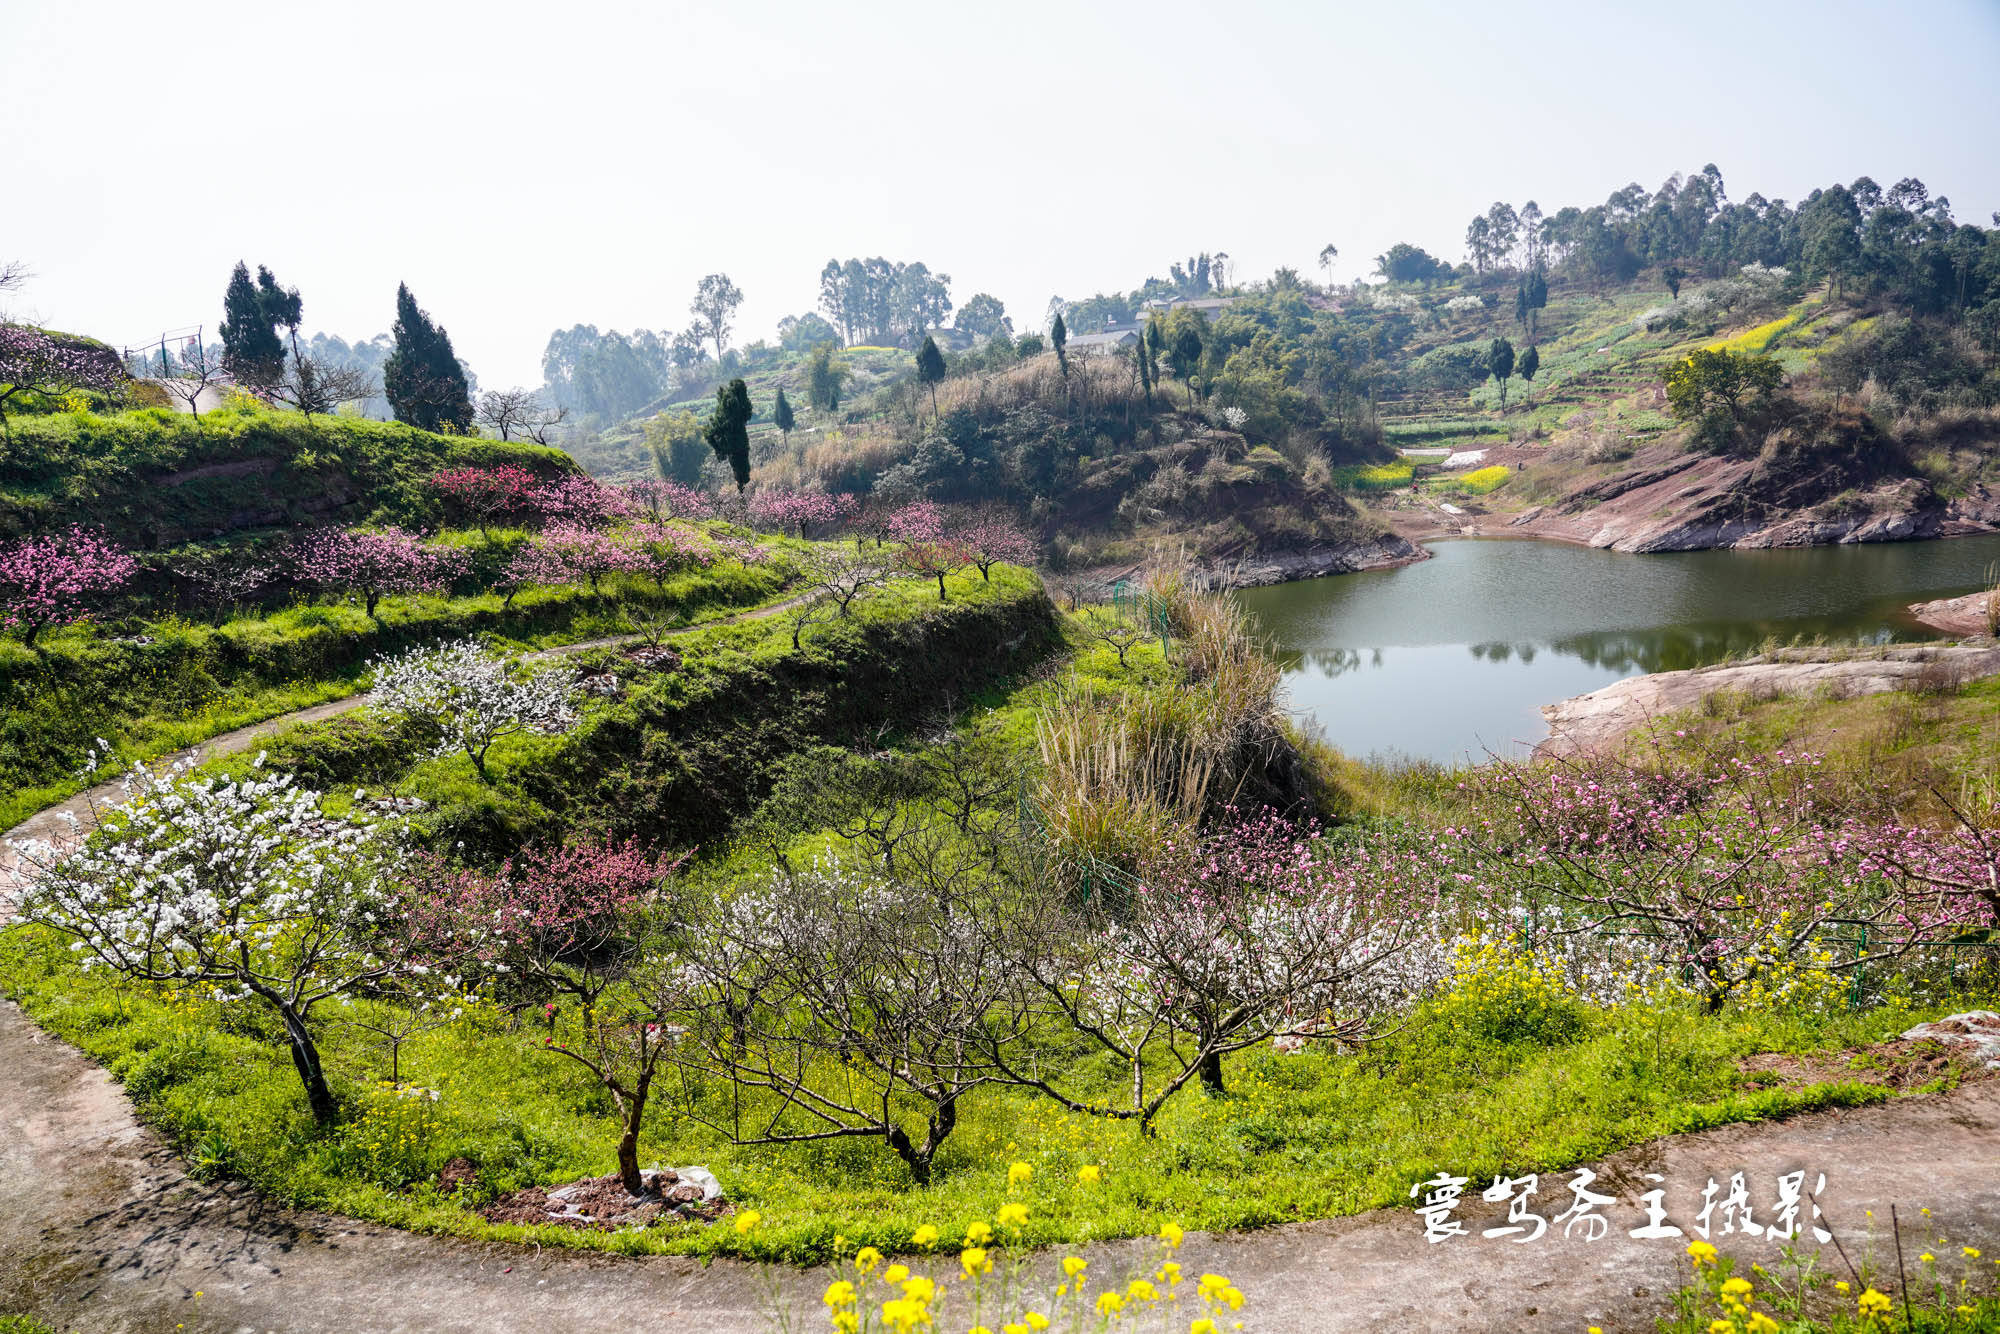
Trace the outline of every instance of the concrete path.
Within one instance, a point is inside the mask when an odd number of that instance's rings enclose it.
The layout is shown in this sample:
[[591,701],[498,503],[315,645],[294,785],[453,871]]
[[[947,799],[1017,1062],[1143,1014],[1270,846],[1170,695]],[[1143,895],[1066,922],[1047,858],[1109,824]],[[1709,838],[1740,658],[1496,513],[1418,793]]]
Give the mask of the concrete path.
[[[627,1258],[430,1238],[269,1205],[244,1187],[198,1185],[152,1131],[138,1124],[117,1085],[83,1055],[42,1033],[11,1003],[0,1007],[0,1311],[31,1310],[61,1327],[110,1334],[162,1331],[275,1331],[279,1334],[515,1334],[519,1331],[663,1330],[742,1334],[770,1329],[765,1283],[753,1266],[665,1257]],[[1670,1222],[1688,1227],[1703,1184],[1745,1171],[1761,1219],[1782,1171],[1826,1173],[1825,1214],[1857,1265],[1867,1249],[1865,1209],[1886,1229],[1890,1203],[1902,1205],[1910,1261],[1924,1248],[1915,1227],[1934,1226],[1952,1241],[2000,1254],[2000,1081],[1985,1080],[1950,1094],[1661,1140],[1594,1165],[1612,1231],[1596,1243],[1551,1232],[1525,1245],[1480,1237],[1503,1209],[1474,1200],[1470,1235],[1427,1245],[1415,1214],[1399,1209],[1226,1236],[1190,1234],[1179,1258],[1191,1273],[1223,1272],[1248,1295],[1244,1328],[1269,1334],[1387,1331],[1648,1331],[1688,1269],[1683,1240],[1639,1241],[1625,1234],[1644,1220],[1634,1202],[1648,1172],[1664,1176]],[[1142,1242],[1082,1247],[1094,1276],[1138,1273],[1156,1251]],[[826,1273],[786,1273],[782,1285],[794,1308],[815,1317]],[[1741,1264],[1775,1261],[1777,1246],[1739,1236],[1717,1239]],[[1568,1173],[1545,1175],[1537,1204],[1551,1215],[1570,1201]],[[1824,1262],[1844,1274],[1843,1261],[1829,1250]],[[1893,1252],[1878,1234],[1877,1263]]]

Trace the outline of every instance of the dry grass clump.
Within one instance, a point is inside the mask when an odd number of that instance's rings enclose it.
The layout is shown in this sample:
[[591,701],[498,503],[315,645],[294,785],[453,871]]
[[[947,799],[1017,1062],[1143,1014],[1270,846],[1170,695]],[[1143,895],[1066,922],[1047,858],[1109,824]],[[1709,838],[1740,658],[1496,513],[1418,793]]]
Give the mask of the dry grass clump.
[[1163,689],[1105,689],[1075,676],[1057,688],[1036,719],[1041,766],[1039,802],[1056,846],[1070,857],[1088,856],[1130,867],[1163,841],[1187,835],[1233,806],[1295,808],[1310,802],[1315,784],[1288,736],[1280,693],[1281,671],[1253,635],[1247,616],[1233,599],[1204,591],[1184,560],[1156,565],[1145,580],[1144,614],[1150,624],[1164,625],[1180,681]]
[[1068,376],[1063,375],[1053,352],[1024,360],[1006,369],[950,379],[938,387],[938,407],[944,413],[968,408],[982,423],[991,423],[1032,404],[1058,414],[1066,410],[1091,415],[1139,412],[1144,403],[1134,364],[1129,356],[1111,355],[1070,356]]

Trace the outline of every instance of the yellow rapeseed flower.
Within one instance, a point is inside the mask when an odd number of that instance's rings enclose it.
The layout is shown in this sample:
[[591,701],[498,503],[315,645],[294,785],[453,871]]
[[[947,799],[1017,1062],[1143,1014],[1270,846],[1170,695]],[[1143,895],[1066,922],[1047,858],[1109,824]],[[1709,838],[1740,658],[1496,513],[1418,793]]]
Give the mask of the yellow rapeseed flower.
[[860,1272],[867,1273],[872,1271],[882,1260],[882,1253],[871,1245],[858,1250],[853,1258],[854,1265]]
[[[1190,1326],[1189,1334],[1219,1334],[1218,1327],[1213,1319],[1206,1317],[1194,1319]],[[1590,1334],[1602,1334],[1599,1330],[1593,1329]]]
[[1124,1298],[1116,1292],[1108,1290],[1099,1296],[1096,1303],[1096,1310],[1103,1315],[1114,1315],[1121,1311],[1124,1305]]
[[1686,1252],[1691,1258],[1696,1267],[1714,1263],[1718,1253],[1714,1246],[1704,1241],[1695,1241],[1689,1245]]
[[1051,1323],[1048,1317],[1036,1311],[1029,1311],[1024,1313],[1023,1320],[1030,1330],[1039,1332],[1048,1329]]
[[1737,1334],[1737,1330],[1733,1321],[1728,1319],[1718,1319],[1711,1322],[1708,1328],[1708,1334]]
[[902,1284],[902,1291],[905,1299],[922,1304],[928,1304],[935,1296],[935,1283],[927,1277],[917,1276],[909,1279]]
[[1747,1334],[1778,1334],[1782,1327],[1768,1314],[1760,1311],[1752,1313],[1746,1326]]
[[903,1282],[910,1276],[910,1271],[906,1266],[899,1264],[892,1264],[884,1271],[883,1278],[888,1284],[895,1285]]
[[1158,1235],[1169,1249],[1177,1249],[1183,1241],[1184,1233],[1181,1227],[1175,1222],[1169,1221],[1160,1228]]
[[1936,1257],[1930,1252],[1926,1251],[1919,1256],[1920,1262],[1925,1263],[1933,1263]]
[[911,1240],[914,1245],[927,1248],[936,1244],[940,1236],[939,1228],[928,1223],[917,1227],[912,1234]]
[[854,1284],[846,1280],[839,1280],[829,1285],[823,1297],[823,1304],[829,1307],[837,1308],[846,1306],[855,1302],[857,1294]]
[[1066,1277],[1073,1279],[1079,1276],[1087,1267],[1087,1262],[1079,1257],[1065,1257],[1062,1262],[1062,1268]]
[[1033,1173],[1032,1165],[1021,1160],[1010,1163],[1008,1170],[1008,1181],[1010,1186],[1025,1183],[1031,1180]]
[[967,1247],[961,1253],[961,1266],[967,1278],[980,1274],[992,1272],[992,1262],[987,1251],[979,1247]]
[[1887,1295],[1869,1287],[1858,1300],[1857,1307],[1860,1314],[1871,1317],[1879,1317],[1887,1314],[1893,1308],[1893,1303]]
[[1724,1282],[1721,1286],[1721,1292],[1735,1296],[1740,1296],[1751,1293],[1753,1286],[1749,1281],[1739,1277],[1732,1277]]
[[996,1212],[996,1221],[1003,1226],[1018,1228],[1025,1225],[1028,1218],[1028,1209],[1023,1203],[1003,1203]]
[[993,1234],[991,1226],[982,1221],[975,1221],[968,1226],[964,1241],[964,1245],[976,1245],[983,1246],[992,1240]]
[[734,1224],[735,1230],[741,1235],[746,1235],[761,1222],[761,1214],[755,1209],[744,1212],[737,1217]]
[[1962,1252],[1965,1257],[1971,1259],[1981,1258],[1981,1253],[1978,1249],[1971,1247],[1963,1247]]
[[1102,1179],[1102,1169],[1100,1165],[1092,1164],[1081,1167],[1078,1172],[1078,1181],[1083,1184],[1093,1184],[1100,1183]]

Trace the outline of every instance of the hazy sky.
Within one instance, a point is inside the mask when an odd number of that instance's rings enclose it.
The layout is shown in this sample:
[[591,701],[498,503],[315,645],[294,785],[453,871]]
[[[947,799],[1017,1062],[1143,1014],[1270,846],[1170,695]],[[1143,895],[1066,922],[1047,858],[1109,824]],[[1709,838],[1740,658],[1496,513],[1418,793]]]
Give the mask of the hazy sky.
[[768,336],[779,317],[811,309],[826,259],[880,254],[950,273],[954,301],[990,290],[1023,327],[1038,323],[1048,298],[1133,286],[1197,249],[1229,251],[1239,280],[1287,263],[1316,278],[1316,252],[1333,241],[1343,280],[1402,238],[1459,261],[1465,220],[1493,201],[1591,204],[1632,179],[1646,186],[1715,161],[1734,199],[1755,191],[1792,200],[1830,181],[1917,175],[1982,224],[2000,200],[2000,0],[1457,4],[1434,0],[1122,4],[736,0],[712,5],[568,0],[309,4],[217,0],[0,0],[0,123],[9,146],[0,251],[36,272],[14,312],[120,344],[217,318],[230,265],[263,262],[304,294],[307,326],[359,339],[389,328],[396,282],[406,279],[487,385],[539,382],[541,347],[556,326],[684,328],[696,279],[721,269],[745,290],[736,341]]

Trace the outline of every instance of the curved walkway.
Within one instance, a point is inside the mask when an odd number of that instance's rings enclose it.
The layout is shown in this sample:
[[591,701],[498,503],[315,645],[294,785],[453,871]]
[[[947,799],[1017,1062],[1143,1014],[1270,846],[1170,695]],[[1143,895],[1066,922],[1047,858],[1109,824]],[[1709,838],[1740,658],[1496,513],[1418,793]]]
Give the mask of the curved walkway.
[[[665,1257],[631,1258],[428,1237],[274,1206],[243,1186],[197,1184],[99,1066],[38,1029],[12,1001],[0,1001],[0,1314],[28,1310],[62,1327],[119,1334],[173,1330],[287,1334],[468,1334],[645,1329],[741,1334],[770,1329],[765,1281],[752,1265]],[[1613,1230],[1599,1242],[1550,1234],[1524,1246],[1472,1236],[1427,1246],[1415,1217],[1403,1208],[1234,1235],[1190,1234],[1179,1258],[1190,1272],[1225,1272],[1249,1295],[1245,1329],[1280,1334],[1368,1331],[1648,1331],[1687,1270],[1679,1242],[1630,1239],[1647,1173],[1664,1175],[1673,1221],[1683,1224],[1704,1182],[1745,1171],[1759,1200],[1768,1200],[1781,1172],[1827,1173],[1824,1209],[1858,1263],[1871,1208],[1879,1230],[1891,1204],[1930,1207],[1945,1236],[2000,1251],[2000,1082],[1988,1079],[1950,1094],[1661,1140],[1593,1164]],[[212,738],[199,749],[216,755],[241,751],[279,728],[341,714],[364,701],[355,695]],[[1096,1276],[1138,1272],[1155,1254],[1147,1242],[1082,1247]],[[818,1327],[825,1273],[786,1273],[781,1286],[805,1327]],[[57,832],[60,811],[87,813],[87,793],[39,814],[6,835],[15,840]],[[1772,1243],[1719,1238],[1743,1265],[1775,1256]],[[1543,1209],[1566,1200],[1564,1172],[1543,1179]],[[795,599],[677,631],[772,615],[797,603]],[[1465,1212],[1475,1232],[1499,1215],[1476,1197]],[[637,637],[574,644],[534,656],[560,656]],[[116,782],[93,790],[101,798],[116,797]]]

